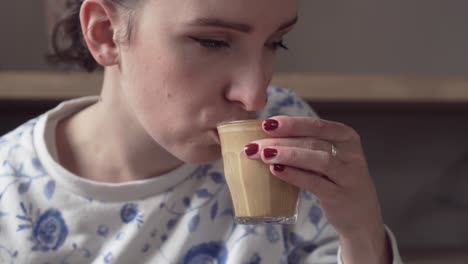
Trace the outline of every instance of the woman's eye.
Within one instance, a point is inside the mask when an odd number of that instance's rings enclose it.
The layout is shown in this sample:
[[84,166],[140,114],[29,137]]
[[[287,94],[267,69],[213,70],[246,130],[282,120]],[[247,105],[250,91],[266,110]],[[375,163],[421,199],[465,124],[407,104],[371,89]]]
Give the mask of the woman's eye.
[[271,49],[276,51],[277,49],[281,48],[285,50],[289,50],[289,49],[285,44],[283,40],[275,42],[274,42],[267,44],[267,47]]
[[209,39],[205,39],[201,38],[191,37],[191,39],[195,41],[200,45],[205,48],[214,49],[218,49],[222,48],[229,47],[229,45],[227,42],[219,40]]

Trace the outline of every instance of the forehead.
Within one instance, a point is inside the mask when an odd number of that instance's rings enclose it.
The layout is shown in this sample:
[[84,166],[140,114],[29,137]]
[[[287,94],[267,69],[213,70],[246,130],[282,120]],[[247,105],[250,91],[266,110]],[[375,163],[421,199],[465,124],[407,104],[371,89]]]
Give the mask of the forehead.
[[226,11],[246,13],[255,13],[259,15],[265,14],[265,12],[273,12],[275,13],[282,10],[284,11],[292,9],[297,9],[297,0],[174,0],[168,0],[173,3],[176,2],[188,6],[192,10],[219,11]]
[[231,21],[236,21],[253,25],[257,28],[266,27],[276,27],[296,16],[298,12],[298,0],[150,0],[150,7],[144,9],[150,9],[158,15],[174,22],[184,22],[199,18],[212,18],[225,19]]

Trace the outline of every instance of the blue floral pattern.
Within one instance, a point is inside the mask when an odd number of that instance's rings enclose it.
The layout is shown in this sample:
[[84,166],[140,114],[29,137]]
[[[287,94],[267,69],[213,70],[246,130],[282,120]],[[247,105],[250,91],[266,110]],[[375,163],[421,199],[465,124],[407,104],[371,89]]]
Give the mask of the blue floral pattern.
[[108,252],[108,253],[104,255],[103,259],[104,263],[108,264],[113,262],[113,254],[110,252]]
[[224,264],[226,261],[228,256],[228,252],[223,243],[218,241],[210,241],[212,242],[203,243],[195,246],[191,248],[183,258],[182,264],[208,264],[206,263],[215,264]]
[[250,259],[246,264],[260,264],[262,263],[262,259],[260,255],[256,252]]
[[138,206],[135,204],[126,204],[122,207],[120,215],[123,222],[125,223],[129,223],[133,221],[136,217],[138,213]]
[[61,246],[62,246],[65,240],[68,235],[68,230],[64,220],[59,210],[53,209],[49,209],[41,215],[40,215],[35,224],[33,230],[32,237],[35,244],[33,247],[33,250],[42,250],[40,251],[57,250]]
[[89,249],[82,247],[78,246],[76,243],[72,243],[72,250],[61,260],[61,264],[90,262],[90,259],[93,257],[93,253]]
[[120,214],[121,219],[124,223],[128,224],[134,221],[137,221],[140,226],[144,221],[143,220],[144,215],[139,212],[139,209],[137,204],[131,203],[129,203],[124,205],[121,209]]
[[315,243],[310,241],[306,242],[303,242],[296,246],[293,251],[292,251],[288,257],[288,264],[292,264],[303,263],[300,261],[302,261],[314,251],[317,247]]
[[280,235],[277,229],[272,225],[266,225],[266,232],[267,238],[270,243],[275,243],[279,241],[280,239]]
[[317,226],[319,224],[323,217],[323,213],[321,208],[317,205],[314,204],[310,209],[309,212],[309,218],[310,222]]
[[22,202],[20,205],[24,214],[25,215],[17,215],[18,219],[29,222],[28,223],[19,225],[17,230],[20,231],[27,229],[32,229],[30,240],[33,244],[31,249],[34,251],[41,251],[46,252],[50,250],[54,251],[60,248],[65,241],[68,235],[68,229],[60,211],[53,208],[48,209],[43,213],[38,215],[37,219],[34,219],[32,215],[32,206],[31,204],[28,211]]
[[[36,174],[32,175],[25,173],[26,168],[29,166],[37,167],[41,166],[37,159],[33,159],[33,160],[16,164],[13,163],[8,160],[4,161],[2,165],[4,172],[0,174],[0,178],[8,178],[10,179],[9,183],[3,186],[0,186],[0,201],[9,189],[14,186],[17,186],[17,193],[22,194],[28,192],[33,182],[41,178],[46,176],[46,174],[42,167],[38,168]],[[10,155],[13,155],[13,152],[20,151],[21,147],[20,145],[16,145],[10,149]]]
[[[30,137],[32,136],[32,128],[37,124],[37,118],[27,122],[15,130],[0,138],[0,146],[3,153],[2,158],[0,161],[0,181],[4,183],[0,183],[0,202],[4,196],[12,187],[16,187],[17,193],[21,195],[28,192],[32,184],[42,178],[48,176],[42,164],[32,151],[29,145],[23,142],[25,138],[27,138],[26,142],[30,141]],[[19,159],[19,157],[30,157],[28,158]],[[34,171],[33,173],[29,173],[30,170]]]
[[100,225],[99,226],[97,232],[98,235],[103,237],[107,237],[109,233],[109,227],[106,225],[102,224]]

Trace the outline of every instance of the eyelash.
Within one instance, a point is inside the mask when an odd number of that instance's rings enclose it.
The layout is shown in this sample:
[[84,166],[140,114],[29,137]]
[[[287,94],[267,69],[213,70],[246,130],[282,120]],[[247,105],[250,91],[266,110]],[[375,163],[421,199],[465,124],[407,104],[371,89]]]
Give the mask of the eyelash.
[[193,40],[197,42],[198,42],[199,45],[205,48],[212,49],[218,49],[228,47],[230,47],[228,43],[224,41],[211,39],[206,39],[193,37],[189,37]]
[[288,45],[287,47],[283,40],[280,41],[274,42],[270,44],[269,45],[271,49],[276,50],[280,48],[285,50],[289,50]]
[[[201,46],[208,49],[215,49],[228,48],[230,47],[229,43],[220,40],[208,39],[198,38],[194,37],[190,37],[191,39],[195,41]],[[284,49],[285,50],[289,50],[289,49],[286,45],[282,39],[281,41],[273,42],[269,44],[265,45],[269,48],[275,51],[280,48]]]

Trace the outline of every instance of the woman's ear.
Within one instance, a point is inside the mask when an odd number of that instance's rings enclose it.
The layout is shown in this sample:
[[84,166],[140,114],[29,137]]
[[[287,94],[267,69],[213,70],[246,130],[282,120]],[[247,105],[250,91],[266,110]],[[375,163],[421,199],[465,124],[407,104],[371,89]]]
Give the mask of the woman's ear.
[[108,66],[117,65],[119,62],[119,49],[116,41],[118,37],[115,22],[112,16],[114,14],[115,10],[109,3],[104,0],[88,0],[83,2],[80,12],[80,18],[83,36],[89,50],[96,61],[98,63],[103,66]]

